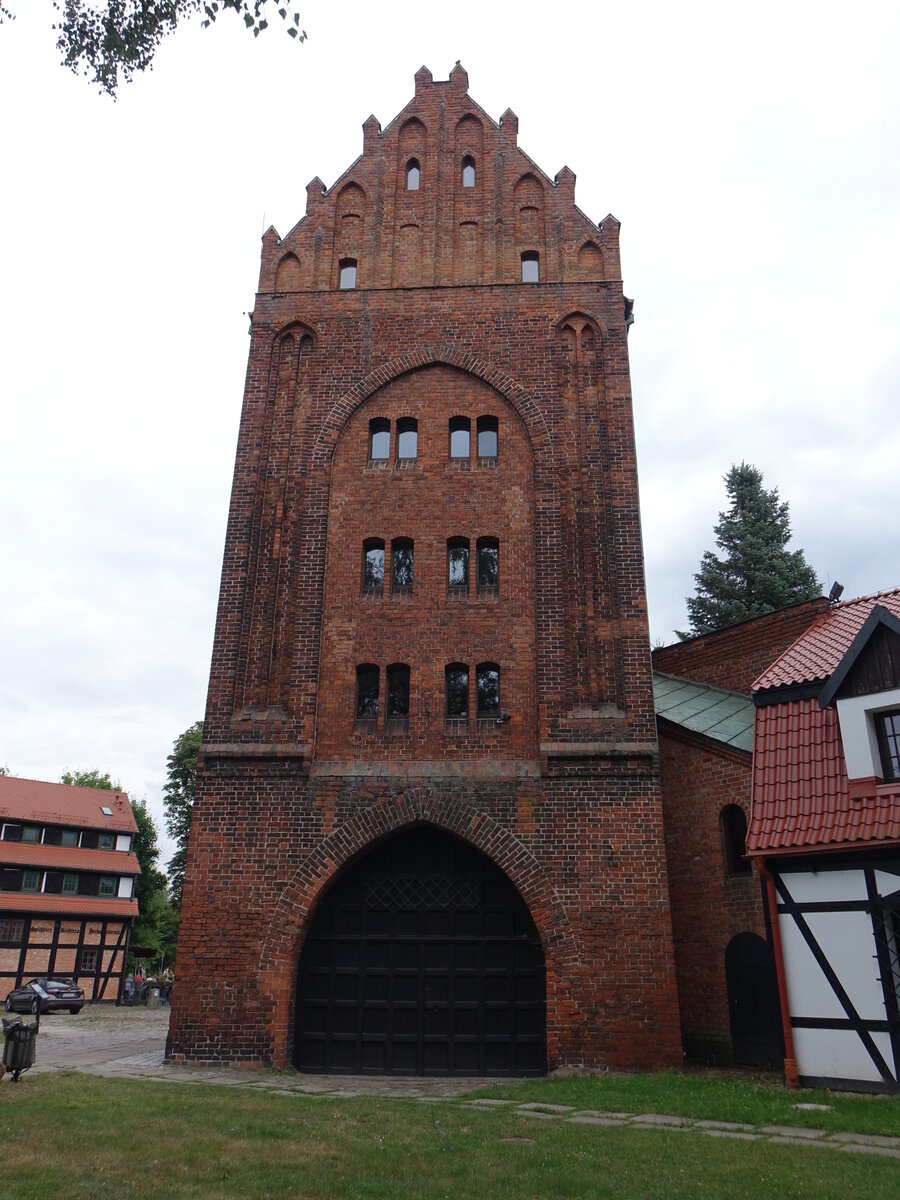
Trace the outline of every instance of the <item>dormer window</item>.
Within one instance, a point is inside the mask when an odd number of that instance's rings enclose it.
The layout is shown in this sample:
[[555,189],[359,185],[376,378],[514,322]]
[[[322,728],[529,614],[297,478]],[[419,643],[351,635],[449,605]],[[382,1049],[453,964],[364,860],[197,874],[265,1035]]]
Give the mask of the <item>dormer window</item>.
[[539,254],[536,252],[524,252],[521,256],[521,279],[523,283],[538,283],[540,279],[539,260]]
[[462,188],[474,188],[476,184],[476,168],[474,158],[467,156],[463,159],[462,166]]
[[339,288],[342,290],[352,290],[356,288],[357,278],[357,261],[353,259],[341,259],[339,265]]
[[900,781],[900,709],[875,714],[875,725],[883,775],[886,781]]
[[417,159],[413,158],[409,160],[406,169],[406,190],[411,191],[419,190],[420,186],[420,166]]

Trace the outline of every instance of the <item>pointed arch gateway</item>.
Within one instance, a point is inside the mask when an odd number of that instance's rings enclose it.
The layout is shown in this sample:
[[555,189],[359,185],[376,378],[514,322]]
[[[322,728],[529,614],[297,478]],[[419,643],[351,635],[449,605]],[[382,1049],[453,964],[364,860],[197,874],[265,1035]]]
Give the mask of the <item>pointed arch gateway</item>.
[[[540,962],[540,1027],[535,1044],[539,1065],[531,1069],[520,1065],[519,1073],[540,1073],[555,1062],[559,1037],[571,1019],[559,1013],[558,980],[567,977],[580,957],[568,915],[545,871],[521,841],[489,815],[472,807],[461,795],[450,804],[426,788],[411,788],[400,794],[382,797],[333,830],[308,856],[285,887],[261,947],[257,973],[261,995],[270,997],[275,1006],[272,1033],[272,1062],[282,1066],[301,1060],[299,1034],[307,1025],[300,1016],[297,985],[307,964],[301,960],[318,915],[331,895],[358,863],[369,863],[360,876],[379,865],[370,855],[395,837],[417,829],[431,829],[475,853],[497,872],[486,871],[482,862],[473,871],[512,889],[523,905],[535,931]],[[457,856],[457,874],[465,874],[465,862]],[[490,1073],[502,1073],[501,1067],[492,1067]],[[526,929],[520,918],[517,930]],[[500,1051],[491,1051],[492,1062]],[[496,895],[492,883],[488,895]],[[476,1067],[463,1073],[476,1074]]]
[[298,1070],[319,1073],[425,1075],[537,1075],[546,1070],[546,1000],[544,952],[534,922],[522,897],[499,867],[477,849],[444,830],[421,823],[382,840],[349,867],[325,893],[312,918],[299,960],[296,988],[293,1061]]

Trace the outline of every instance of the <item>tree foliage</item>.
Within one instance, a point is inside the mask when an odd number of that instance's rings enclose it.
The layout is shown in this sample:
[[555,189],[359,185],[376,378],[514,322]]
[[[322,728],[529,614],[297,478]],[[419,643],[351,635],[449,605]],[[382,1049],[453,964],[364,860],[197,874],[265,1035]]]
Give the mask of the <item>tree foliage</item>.
[[98,768],[93,769],[77,769],[73,771],[67,769],[61,776],[61,783],[71,786],[88,787],[111,791],[118,791],[122,790],[120,781],[112,781],[109,772],[101,773]]
[[162,956],[171,961],[174,957],[178,918],[168,898],[166,875],[158,868],[159,850],[157,828],[144,799],[132,801],[132,807],[138,830],[132,846],[141,868],[141,874],[135,882],[135,894],[139,908],[139,915],[132,932],[132,945],[151,951],[157,957]]
[[[203,13],[202,25],[207,28],[224,11],[232,11],[256,37],[269,27],[268,17],[274,11],[284,24],[287,35],[301,43],[308,36],[300,27],[300,15],[281,0],[255,0],[52,0],[59,17],[53,27],[58,36],[57,49],[62,53],[62,63],[77,73],[83,73],[114,99],[120,83],[130,81],[134,74],[152,67],[153,58],[162,40],[175,31],[179,23],[198,13]],[[15,18],[4,1],[0,0],[0,22]]]
[[737,622],[815,597],[821,593],[819,581],[800,550],[791,552],[787,548],[791,533],[788,502],[780,500],[777,488],[764,489],[762,473],[756,467],[742,462],[739,466],[733,465],[724,478],[730,503],[728,510],[720,513],[714,532],[721,556],[707,550],[703,555],[696,577],[696,596],[686,598],[691,634],[678,634],[682,638],[722,629]]
[[167,759],[167,782],[163,790],[167,832],[176,843],[177,851],[168,862],[169,885],[171,899],[176,906],[180,907],[183,892],[188,840],[195,795],[197,764],[202,737],[203,723],[199,720],[182,733],[175,741],[172,754]]

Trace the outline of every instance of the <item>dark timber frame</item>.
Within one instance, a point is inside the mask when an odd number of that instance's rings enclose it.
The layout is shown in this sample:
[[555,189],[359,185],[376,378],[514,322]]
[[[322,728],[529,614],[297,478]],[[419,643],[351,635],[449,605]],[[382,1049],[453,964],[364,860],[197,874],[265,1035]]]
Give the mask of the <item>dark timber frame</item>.
[[[56,914],[33,914],[15,911],[3,911],[0,915],[4,921],[22,921],[22,938],[0,942],[0,997],[35,977],[61,975],[75,980],[85,990],[86,1000],[118,1002],[123,984],[131,922],[129,918]],[[91,971],[81,971],[82,952],[86,950],[97,950],[95,968]],[[60,956],[74,954],[74,968],[59,964]],[[77,937],[63,936],[61,928],[78,925]],[[44,925],[52,927],[49,936],[40,929]],[[15,967],[7,966],[15,957]],[[90,932],[99,927],[97,935]]]
[[[870,1085],[871,1090],[900,1092],[900,856],[871,854],[866,856],[829,855],[827,859],[806,857],[767,863],[778,895],[778,915],[792,920],[845,1014],[842,1018],[827,1018],[791,1013],[791,1027],[797,1029],[846,1030],[856,1032],[883,1083]],[[865,1018],[861,1016],[806,918],[808,914],[864,912],[870,916],[876,951],[878,976],[883,992],[886,1017],[882,1019]],[[803,902],[795,900],[790,889],[791,877],[802,871],[828,872],[835,870],[861,871],[865,882],[866,899]],[[856,1090],[866,1086],[865,1082],[802,1075],[799,1081],[805,1086],[851,1086]],[[872,1034],[889,1033],[893,1063],[888,1062],[877,1046]],[[879,891],[876,872],[897,877],[897,889],[885,894]]]

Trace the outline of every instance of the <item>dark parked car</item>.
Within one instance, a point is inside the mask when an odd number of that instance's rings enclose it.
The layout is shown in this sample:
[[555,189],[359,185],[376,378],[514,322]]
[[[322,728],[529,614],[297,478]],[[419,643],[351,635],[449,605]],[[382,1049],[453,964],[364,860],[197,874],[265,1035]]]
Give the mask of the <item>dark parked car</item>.
[[84,1003],[84,991],[71,980],[48,978],[34,978],[23,986],[10,992],[5,999],[5,1008],[7,1012],[15,1011],[36,1014],[41,1014],[66,1009],[73,1014],[79,1013]]

